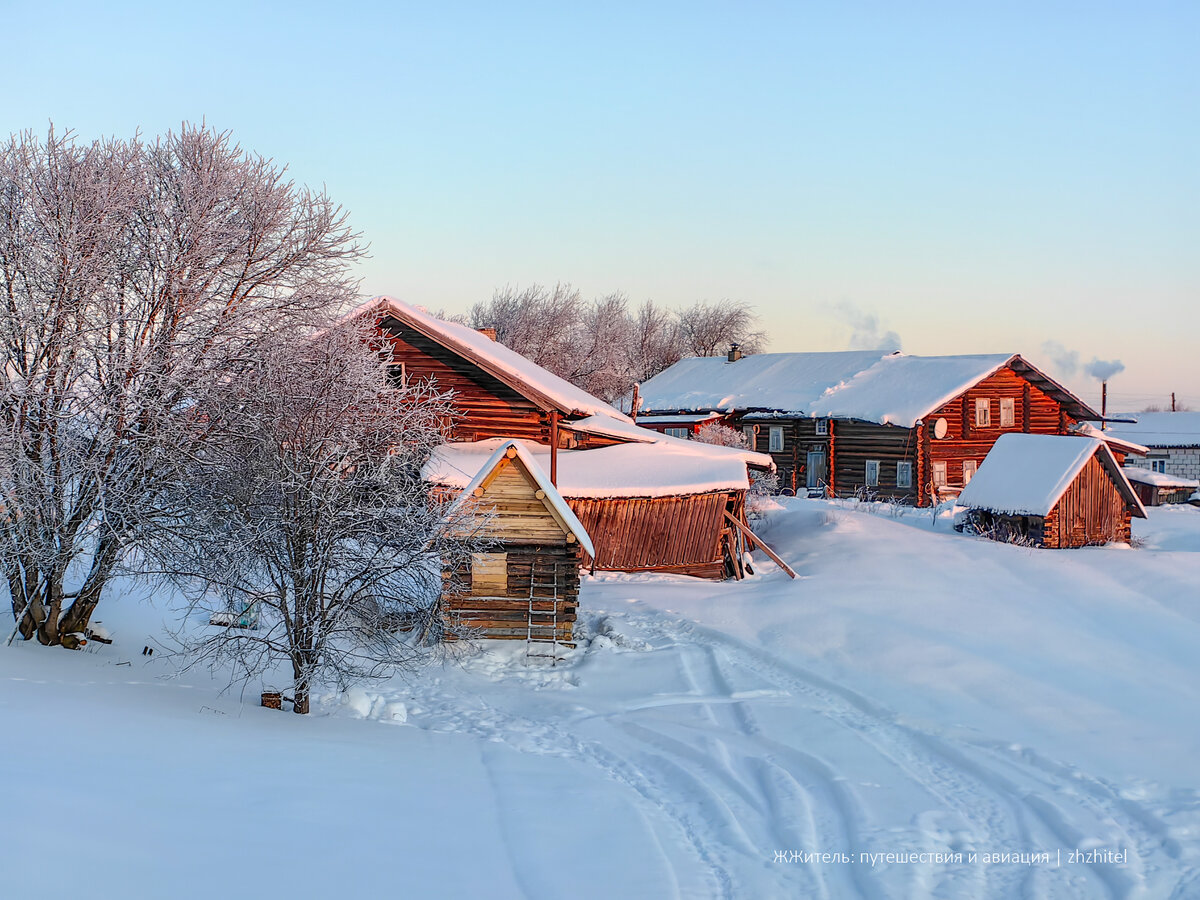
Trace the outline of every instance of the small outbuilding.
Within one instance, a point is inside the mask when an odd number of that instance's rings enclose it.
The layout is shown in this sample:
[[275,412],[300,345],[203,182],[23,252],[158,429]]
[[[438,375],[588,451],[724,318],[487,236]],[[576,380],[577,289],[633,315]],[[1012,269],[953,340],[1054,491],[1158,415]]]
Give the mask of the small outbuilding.
[[472,554],[469,567],[446,572],[447,589],[444,598],[444,615],[457,630],[465,628],[483,638],[514,639],[572,644],[583,555],[595,552],[585,528],[528,450],[518,441],[506,441],[489,457],[455,501],[455,509],[469,503],[482,518],[483,551]]
[[1027,541],[1032,545],[1050,548],[1070,548],[1130,540],[1131,517],[1146,518],[1145,510],[1106,442],[1089,437],[1013,433],[1001,435],[956,502],[967,509],[962,525],[998,540]]
[[1169,504],[1188,503],[1200,487],[1200,480],[1184,478],[1159,471],[1135,466],[1124,466],[1123,471],[1141,500],[1144,506],[1156,506]]

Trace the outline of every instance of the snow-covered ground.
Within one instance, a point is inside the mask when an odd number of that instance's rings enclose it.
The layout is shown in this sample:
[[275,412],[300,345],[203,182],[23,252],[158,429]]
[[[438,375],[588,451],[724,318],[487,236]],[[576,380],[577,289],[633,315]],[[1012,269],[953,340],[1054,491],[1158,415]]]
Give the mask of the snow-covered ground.
[[944,516],[877,505],[789,499],[766,526],[765,535],[800,573],[793,582],[767,562],[747,582],[714,584],[684,578],[610,575],[584,581],[582,645],[557,666],[526,658],[523,643],[491,643],[462,660],[319,702],[309,718],[261,709],[255,684],[244,698],[204,670],[173,679],[163,653],[144,658],[141,647],[160,639],[165,609],[129,596],[100,609],[117,643],[74,654],[26,646],[0,647],[0,895],[16,897],[411,896],[569,897],[1200,897],[1200,509],[1159,507],[1134,525],[1139,546],[1039,552],[955,534]]

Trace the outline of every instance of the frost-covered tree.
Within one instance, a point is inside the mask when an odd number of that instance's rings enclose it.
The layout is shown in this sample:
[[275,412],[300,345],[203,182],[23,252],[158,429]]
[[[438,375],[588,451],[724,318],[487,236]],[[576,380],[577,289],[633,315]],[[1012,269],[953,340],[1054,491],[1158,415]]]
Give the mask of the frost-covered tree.
[[44,142],[26,132],[0,144],[0,340],[5,356],[0,384],[0,562],[11,597],[16,632],[45,644],[74,643],[74,635],[86,628],[112,572],[128,548],[158,526],[162,485],[178,462],[199,451],[207,430],[184,414],[192,399],[241,362],[266,331],[291,328],[347,296],[347,264],[361,253],[342,211],[326,197],[293,185],[273,162],[241,151],[226,134],[187,126],[154,142],[110,140],[84,144],[52,130]]
[[[429,381],[389,384],[385,359],[370,344],[370,323],[360,319],[337,325],[302,343],[274,340],[246,370],[222,384],[197,409],[212,436],[203,454],[182,470],[175,486],[179,516],[175,528],[161,532],[153,556],[194,601],[180,638],[192,658],[233,664],[236,678],[251,678],[284,663],[291,669],[295,713],[308,713],[310,690],[317,681],[345,684],[385,674],[412,661],[417,652],[413,637],[439,631],[443,563],[455,566],[472,548],[473,520],[453,521],[419,474],[432,449],[444,441],[454,414],[450,398]],[[204,624],[235,622],[245,613],[254,618],[257,628]]]
[[698,303],[675,312],[648,301],[632,312],[624,295],[617,292],[587,302],[573,286],[560,283],[551,288],[536,284],[524,289],[509,287],[496,291],[490,301],[474,305],[464,321],[473,327],[495,329],[497,340],[559,376],[609,402],[628,402],[633,385],[656,375],[687,355],[709,356],[724,353],[731,343],[739,343],[745,353],[759,352],[766,341],[751,307],[746,303],[724,300],[717,303]]
[[760,353],[766,339],[765,333],[758,328],[758,319],[749,303],[725,299],[717,302],[700,302],[677,312],[684,355],[707,357],[723,354],[733,342],[739,344],[744,354]]
[[718,422],[713,422],[701,426],[697,433],[696,440],[700,442],[714,445],[744,449],[750,449],[749,441],[742,431]]

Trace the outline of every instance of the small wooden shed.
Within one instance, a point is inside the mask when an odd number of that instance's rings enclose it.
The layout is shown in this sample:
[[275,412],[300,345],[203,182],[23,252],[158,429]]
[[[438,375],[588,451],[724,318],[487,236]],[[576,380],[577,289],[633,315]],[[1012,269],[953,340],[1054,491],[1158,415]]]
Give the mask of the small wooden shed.
[[1144,507],[1105,442],[1089,437],[1011,433],[1000,437],[956,502],[968,509],[964,523],[981,533],[999,540],[1025,539],[1032,545],[1050,548],[1071,548],[1130,540],[1131,517],[1146,518]]
[[486,518],[482,533],[487,545],[485,550],[472,555],[469,568],[446,572],[447,587],[443,608],[449,623],[485,638],[530,640],[572,644],[580,581],[579,571],[584,552],[590,556],[595,552],[585,528],[527,449],[516,441],[507,441],[496,450],[457,498],[456,505],[469,504]]

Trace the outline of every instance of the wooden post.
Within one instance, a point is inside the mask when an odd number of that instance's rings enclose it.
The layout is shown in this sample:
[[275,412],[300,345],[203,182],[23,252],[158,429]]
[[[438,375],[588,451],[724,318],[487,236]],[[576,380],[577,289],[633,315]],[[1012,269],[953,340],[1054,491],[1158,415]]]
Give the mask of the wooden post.
[[550,414],[550,479],[553,486],[557,487],[557,462],[559,435],[559,415],[557,410],[552,410]]
[[1102,415],[1102,430],[1106,430],[1107,425],[1106,418],[1107,396],[1107,383],[1105,380],[1102,384],[1102,407],[1101,411]]
[[1175,392],[1171,392],[1171,412],[1176,412],[1176,397]]
[[638,407],[640,402],[639,391],[640,385],[635,382],[632,393],[631,406],[631,417],[636,423],[638,412]]

